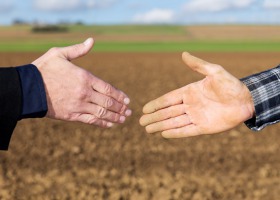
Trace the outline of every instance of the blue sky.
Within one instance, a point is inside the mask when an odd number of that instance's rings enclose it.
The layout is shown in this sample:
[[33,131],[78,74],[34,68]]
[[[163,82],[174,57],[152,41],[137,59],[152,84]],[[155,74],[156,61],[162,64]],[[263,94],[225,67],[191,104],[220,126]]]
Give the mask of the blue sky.
[[55,23],[63,21],[70,22],[74,22],[81,21],[88,24],[179,24],[236,24],[240,23],[245,24],[280,24],[280,0],[140,0],[50,0],[1,0],[0,5],[0,23],[5,25],[10,24],[16,19],[22,19],[31,22],[37,21],[47,23]]

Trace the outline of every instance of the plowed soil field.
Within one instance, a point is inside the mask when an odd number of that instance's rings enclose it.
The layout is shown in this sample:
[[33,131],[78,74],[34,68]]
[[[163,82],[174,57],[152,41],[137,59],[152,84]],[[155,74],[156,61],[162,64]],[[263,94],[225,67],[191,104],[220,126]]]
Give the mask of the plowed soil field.
[[[167,92],[202,78],[183,65],[180,53],[93,53],[74,62],[126,92],[132,100],[131,107],[134,113],[125,124],[116,126],[111,129],[103,129],[78,123],[73,123],[44,119],[30,119],[19,122],[14,132],[9,151],[0,153],[0,199],[43,199],[144,200],[176,200],[249,199],[275,200],[280,198],[280,124],[269,127],[258,133],[251,132],[245,125],[241,125],[233,130],[212,136],[202,136],[185,139],[167,140],[158,135],[147,135],[138,122],[142,108],[145,103]],[[223,65],[228,71],[240,78],[278,65],[280,58],[279,53],[195,53],[195,55],[212,62]],[[41,54],[35,53],[0,53],[0,66],[15,66],[31,62]]]

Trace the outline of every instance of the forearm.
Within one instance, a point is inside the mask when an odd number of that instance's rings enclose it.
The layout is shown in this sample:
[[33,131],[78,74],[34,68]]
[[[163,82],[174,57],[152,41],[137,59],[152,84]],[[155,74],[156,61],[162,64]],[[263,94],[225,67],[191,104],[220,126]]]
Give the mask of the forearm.
[[274,124],[280,121],[280,64],[278,67],[256,74],[246,77],[241,80],[248,88],[252,96],[254,102],[255,112],[255,117],[245,122],[248,127],[253,130],[258,131],[269,125]]

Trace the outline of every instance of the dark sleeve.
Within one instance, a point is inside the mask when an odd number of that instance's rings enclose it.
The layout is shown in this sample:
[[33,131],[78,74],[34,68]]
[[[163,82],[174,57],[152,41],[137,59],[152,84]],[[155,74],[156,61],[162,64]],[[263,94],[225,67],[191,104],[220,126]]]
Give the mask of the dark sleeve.
[[255,131],[258,131],[269,125],[274,124],[280,122],[280,64],[278,67],[256,74],[246,77],[241,80],[249,89],[253,99],[254,103],[256,116],[244,123],[251,129]]
[[36,66],[30,64],[28,65],[27,65],[16,67],[17,71],[18,71],[21,82],[22,96],[22,111],[19,120],[21,119],[30,118],[40,118],[45,116],[48,110],[47,106],[46,91],[45,93],[44,83],[41,75],[39,71]]
[[31,64],[12,68],[0,68],[0,135],[0,150],[7,150],[8,148],[11,137],[18,120],[26,118],[35,118],[44,117],[47,112],[47,103],[46,94],[42,77],[39,71],[36,66]]
[[7,150],[9,145],[10,139],[13,131],[21,114],[22,99],[22,95],[20,79],[17,70],[14,68],[0,68],[0,150]]

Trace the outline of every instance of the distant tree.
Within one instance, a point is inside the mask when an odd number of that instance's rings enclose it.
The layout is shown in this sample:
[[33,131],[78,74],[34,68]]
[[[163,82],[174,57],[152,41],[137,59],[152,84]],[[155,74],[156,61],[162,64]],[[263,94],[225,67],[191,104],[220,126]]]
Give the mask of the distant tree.
[[13,25],[25,25],[30,24],[28,22],[22,19],[14,19],[13,21]]
[[78,21],[74,24],[77,25],[85,25],[83,21]]
[[34,25],[32,29],[32,32],[35,33],[57,33],[68,32],[68,28],[64,26],[58,25]]

